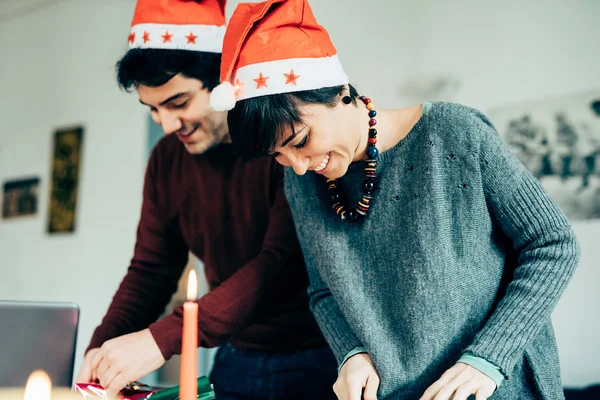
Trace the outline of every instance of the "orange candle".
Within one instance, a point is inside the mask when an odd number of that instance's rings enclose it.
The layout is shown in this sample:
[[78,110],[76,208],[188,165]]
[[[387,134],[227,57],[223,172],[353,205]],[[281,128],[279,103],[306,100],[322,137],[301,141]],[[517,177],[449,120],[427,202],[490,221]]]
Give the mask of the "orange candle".
[[183,326],[182,347],[180,373],[180,392],[179,394],[180,400],[197,400],[197,358],[198,336],[197,330],[198,328],[198,304],[194,302],[197,296],[197,279],[195,271],[191,270],[188,278],[187,299],[183,306]]

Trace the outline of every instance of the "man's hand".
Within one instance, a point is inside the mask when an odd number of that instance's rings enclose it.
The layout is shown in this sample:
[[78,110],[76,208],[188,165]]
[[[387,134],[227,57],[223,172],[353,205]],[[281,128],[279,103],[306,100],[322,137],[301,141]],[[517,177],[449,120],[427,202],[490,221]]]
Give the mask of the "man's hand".
[[339,400],[376,400],[380,381],[379,376],[375,368],[371,357],[366,353],[360,353],[351,357],[345,362],[333,387],[335,393]]
[[476,394],[476,400],[486,400],[491,396],[496,388],[495,382],[490,378],[472,366],[462,363],[458,363],[443,374],[440,379],[433,383],[425,392],[420,400],[465,400],[472,394]]
[[99,348],[95,348],[89,350],[86,354],[75,383],[95,383],[96,378],[92,376],[92,361],[96,355],[100,350]]
[[91,379],[98,379],[101,385],[107,390],[110,395],[114,396],[130,382],[140,379],[163,365],[165,360],[149,330],[145,330],[121,336],[105,342],[102,346],[93,356],[91,363]]

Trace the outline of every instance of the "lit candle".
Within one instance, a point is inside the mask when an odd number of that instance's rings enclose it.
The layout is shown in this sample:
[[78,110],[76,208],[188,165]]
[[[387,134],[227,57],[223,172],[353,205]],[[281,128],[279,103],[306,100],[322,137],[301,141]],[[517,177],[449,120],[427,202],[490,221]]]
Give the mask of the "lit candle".
[[52,385],[50,377],[43,371],[34,371],[28,379],[25,389],[21,388],[5,389],[0,389],[0,399],[5,400],[81,400],[81,397],[76,395],[68,388],[61,388],[52,390]]
[[24,396],[24,400],[51,400],[52,385],[50,377],[43,371],[34,371],[30,376],[27,382]]
[[197,400],[197,349],[198,345],[197,341],[198,317],[198,304],[194,302],[197,296],[197,279],[195,271],[191,270],[188,278],[187,299],[183,306],[183,324],[182,347],[180,373],[180,392],[179,394],[180,400]]

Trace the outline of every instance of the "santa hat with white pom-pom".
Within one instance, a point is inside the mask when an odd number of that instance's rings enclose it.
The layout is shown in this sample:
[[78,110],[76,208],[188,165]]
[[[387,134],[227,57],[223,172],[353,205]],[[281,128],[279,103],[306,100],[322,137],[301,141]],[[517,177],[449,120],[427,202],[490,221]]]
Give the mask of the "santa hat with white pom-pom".
[[243,3],[239,4],[230,20],[224,39],[221,68],[221,83],[212,91],[210,103],[212,108],[217,111],[225,111],[233,109],[237,101],[261,96],[331,87],[348,83],[348,79],[337,56],[336,50],[332,43],[326,30],[317,23],[306,0],[271,0],[261,3]]

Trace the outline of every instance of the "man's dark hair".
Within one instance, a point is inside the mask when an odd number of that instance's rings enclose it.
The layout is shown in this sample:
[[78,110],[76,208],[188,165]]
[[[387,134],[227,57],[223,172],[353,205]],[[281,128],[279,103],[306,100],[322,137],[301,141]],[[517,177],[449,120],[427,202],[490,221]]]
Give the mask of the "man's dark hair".
[[130,49],[116,65],[118,85],[128,92],[140,85],[155,87],[161,86],[180,73],[186,77],[200,80],[209,91],[219,84],[220,74],[221,53],[217,53],[183,50],[149,49]]
[[[302,122],[300,106],[308,104],[323,104],[329,107],[335,107],[340,100],[339,96],[343,91],[344,85],[311,90],[263,96],[237,101],[235,108],[229,111],[227,119],[231,138],[235,149],[240,156],[247,158],[261,157],[272,153],[288,127],[294,132],[294,126]],[[353,86],[349,85],[352,101],[355,106],[358,93]]]

